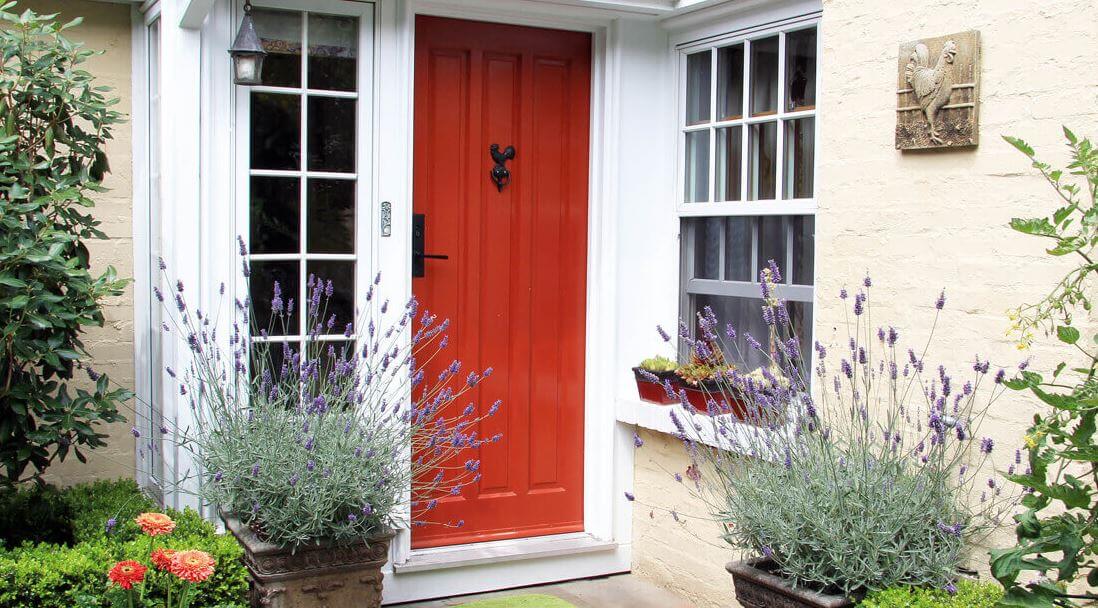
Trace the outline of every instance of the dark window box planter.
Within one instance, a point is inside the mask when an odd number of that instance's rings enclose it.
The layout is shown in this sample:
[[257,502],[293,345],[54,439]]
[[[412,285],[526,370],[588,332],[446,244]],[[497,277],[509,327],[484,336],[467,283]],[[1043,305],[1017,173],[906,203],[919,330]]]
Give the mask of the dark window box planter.
[[805,588],[795,588],[790,581],[776,574],[776,568],[772,560],[764,558],[757,558],[730,563],[725,567],[732,575],[737,601],[746,608],[845,608],[854,606],[855,601],[845,596],[825,594]]
[[[643,401],[659,404],[666,405],[677,403],[677,399],[673,399],[669,396],[661,383],[652,382],[644,377],[641,373],[641,367],[634,367],[633,370],[637,386],[639,398]],[[673,371],[653,373],[662,381],[667,380],[671,381],[672,386],[677,388],[677,377]]]
[[389,546],[394,532],[381,533],[364,541],[359,539],[298,547],[296,551],[266,542],[232,515],[220,513],[227,529],[244,548],[243,560],[250,578],[249,603],[254,608],[375,608],[381,606],[383,577],[381,569],[388,560]]

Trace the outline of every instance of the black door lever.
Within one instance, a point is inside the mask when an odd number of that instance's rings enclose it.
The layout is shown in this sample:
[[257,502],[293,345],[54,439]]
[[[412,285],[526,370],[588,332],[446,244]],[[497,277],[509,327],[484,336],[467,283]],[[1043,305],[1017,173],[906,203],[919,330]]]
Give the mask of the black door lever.
[[425,259],[431,259],[445,260],[449,259],[449,255],[431,254],[424,253],[425,243],[425,214],[413,214],[412,255],[412,276],[415,278],[421,278],[425,276]]

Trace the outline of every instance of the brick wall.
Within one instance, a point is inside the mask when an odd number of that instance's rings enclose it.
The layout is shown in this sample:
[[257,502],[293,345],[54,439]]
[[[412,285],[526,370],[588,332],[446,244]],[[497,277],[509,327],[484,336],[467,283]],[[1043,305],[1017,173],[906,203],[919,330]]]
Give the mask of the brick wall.
[[[18,10],[29,8],[42,14],[59,13],[58,19],[63,22],[79,16],[84,17],[84,23],[68,32],[68,37],[104,54],[91,58],[86,66],[97,78],[100,84],[113,87],[121,102],[117,108],[126,115],[127,122],[114,128],[114,138],[107,146],[111,171],[104,184],[110,191],[97,195],[93,215],[102,222],[101,228],[110,238],[106,241],[88,242],[94,273],[112,264],[121,277],[133,277],[132,210],[132,155],[131,126],[128,121],[131,110],[131,42],[130,9],[129,5],[78,0],[23,0],[16,6]],[[106,301],[104,308],[106,320],[104,327],[88,329],[84,341],[92,355],[95,368],[110,375],[113,381],[131,389],[134,385],[133,348],[133,300],[131,287],[123,296]],[[49,482],[66,485],[102,478],[132,477],[134,470],[134,440],[129,431],[131,423],[119,423],[109,427],[110,438],[106,447],[90,452],[87,464],[82,464],[70,454],[64,463],[52,466],[48,471]]]

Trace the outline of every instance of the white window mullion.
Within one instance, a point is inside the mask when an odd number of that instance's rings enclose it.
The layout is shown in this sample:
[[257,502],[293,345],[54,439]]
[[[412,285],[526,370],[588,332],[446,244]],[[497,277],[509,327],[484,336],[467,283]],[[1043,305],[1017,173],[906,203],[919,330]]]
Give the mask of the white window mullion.
[[[741,190],[740,203],[749,201],[749,157],[751,133],[749,124],[744,123],[741,132],[741,148],[740,165],[741,177],[740,186]],[[750,115],[751,67],[751,40],[744,40],[743,63],[743,83],[742,92],[743,98],[742,115],[745,119]]]
[[786,78],[785,71],[786,64],[785,57],[786,34],[783,30],[778,36],[778,68],[777,73],[778,81],[776,106],[778,117],[776,122],[775,175],[775,200],[780,201],[784,199],[784,157],[785,123],[782,118],[787,110],[785,100],[785,82]]
[[[302,343],[308,333],[308,288],[307,284],[308,270],[307,240],[308,208],[308,178],[306,174],[309,168],[308,163],[309,154],[308,141],[308,106],[309,96],[304,91],[308,84],[309,22],[308,13],[303,11],[301,15],[302,23],[301,76],[302,93],[299,93],[301,101],[300,150],[300,167],[302,174],[300,181],[299,210],[299,288],[300,300],[298,309],[300,317],[299,326],[299,335]],[[306,353],[300,352],[303,359]]]

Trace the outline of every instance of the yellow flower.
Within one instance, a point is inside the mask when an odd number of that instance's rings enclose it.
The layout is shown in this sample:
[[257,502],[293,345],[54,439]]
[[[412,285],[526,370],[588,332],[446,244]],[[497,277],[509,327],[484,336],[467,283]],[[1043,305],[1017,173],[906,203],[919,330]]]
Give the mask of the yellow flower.
[[1038,443],[1038,438],[1033,436],[1032,434],[1027,434],[1024,439],[1025,444],[1029,449],[1033,449],[1037,447]]

